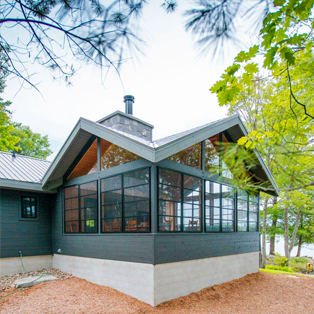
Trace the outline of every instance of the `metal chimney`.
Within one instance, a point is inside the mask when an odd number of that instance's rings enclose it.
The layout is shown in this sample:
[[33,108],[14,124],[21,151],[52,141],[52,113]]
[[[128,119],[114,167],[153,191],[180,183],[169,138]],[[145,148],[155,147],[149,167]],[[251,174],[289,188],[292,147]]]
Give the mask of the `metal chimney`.
[[125,108],[125,113],[128,114],[133,115],[133,108],[134,98],[135,100],[134,96],[130,95],[126,95],[124,96]]

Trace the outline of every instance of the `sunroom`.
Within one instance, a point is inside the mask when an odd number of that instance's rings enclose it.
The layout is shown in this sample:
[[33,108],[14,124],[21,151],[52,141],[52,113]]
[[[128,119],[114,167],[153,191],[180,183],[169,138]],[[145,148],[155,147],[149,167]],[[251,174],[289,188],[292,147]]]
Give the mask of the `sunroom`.
[[[236,115],[190,130],[155,141],[152,140],[153,126],[132,115],[133,96],[125,96],[126,113],[118,111],[96,122],[80,119],[43,178],[42,185],[45,190],[57,189],[56,201],[52,215],[52,237],[53,263],[55,267],[96,283],[110,286],[153,305],[219,283],[241,277],[258,270],[259,256],[259,189],[238,189],[235,183],[239,172],[234,165],[246,164],[239,154],[237,164],[231,164],[227,149],[247,134],[241,119]],[[251,166],[240,170],[254,182],[259,183],[273,191],[277,191],[277,186],[259,154],[256,150],[250,152]]]

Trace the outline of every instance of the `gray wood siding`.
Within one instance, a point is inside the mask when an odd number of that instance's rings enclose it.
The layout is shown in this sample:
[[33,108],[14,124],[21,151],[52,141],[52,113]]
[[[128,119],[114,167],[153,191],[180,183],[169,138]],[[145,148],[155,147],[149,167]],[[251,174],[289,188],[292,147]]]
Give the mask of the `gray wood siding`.
[[197,259],[244,253],[259,251],[259,233],[255,232],[239,232],[237,233],[221,233],[213,234],[215,233],[187,234],[178,234],[174,235],[168,234],[159,234],[155,236],[155,264],[174,262]]
[[55,255],[60,247],[61,251],[61,254],[75,256],[88,257],[124,261],[146,263],[153,264],[153,234],[77,234],[73,235],[69,234],[63,234],[63,203],[62,196],[59,189],[53,216],[53,252]]
[[[52,234],[51,211],[55,196],[47,194],[21,191],[16,190],[0,189],[0,257],[18,257],[20,250],[24,256],[47,255],[52,254]],[[21,220],[21,196],[35,196],[37,199],[37,219],[33,220]]]

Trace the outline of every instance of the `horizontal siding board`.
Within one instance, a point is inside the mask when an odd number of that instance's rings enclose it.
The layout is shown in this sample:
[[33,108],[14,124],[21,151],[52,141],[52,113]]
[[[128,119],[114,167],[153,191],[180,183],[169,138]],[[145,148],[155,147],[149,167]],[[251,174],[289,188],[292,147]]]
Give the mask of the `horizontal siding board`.
[[[20,250],[24,256],[48,255],[52,253],[52,230],[51,211],[55,196],[48,194],[20,191],[16,190],[0,189],[0,257],[18,257]],[[21,196],[36,196],[37,202],[38,218],[34,220],[21,220]]]
[[252,233],[222,233],[216,234],[212,233],[190,234],[179,234],[175,235],[165,234],[157,234],[155,240],[155,264],[167,263],[204,258],[207,258],[220,256],[253,252],[259,251],[259,234],[254,232]]

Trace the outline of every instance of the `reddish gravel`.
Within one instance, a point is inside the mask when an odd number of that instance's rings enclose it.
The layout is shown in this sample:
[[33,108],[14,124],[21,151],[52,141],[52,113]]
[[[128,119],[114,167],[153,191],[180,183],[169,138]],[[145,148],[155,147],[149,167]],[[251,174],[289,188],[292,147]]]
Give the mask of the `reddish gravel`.
[[213,314],[241,313],[286,314],[292,313],[309,314],[314,314],[314,278],[300,277],[263,273],[259,272],[231,282],[204,289],[198,292],[162,304],[154,308],[146,304],[113,289],[97,285],[74,277],[60,281],[45,283],[17,292],[6,298],[0,300],[0,313],[21,314],[47,314],[78,313],[98,314],[103,313],[126,314],[136,313],[141,314],[170,314],[174,313]]

